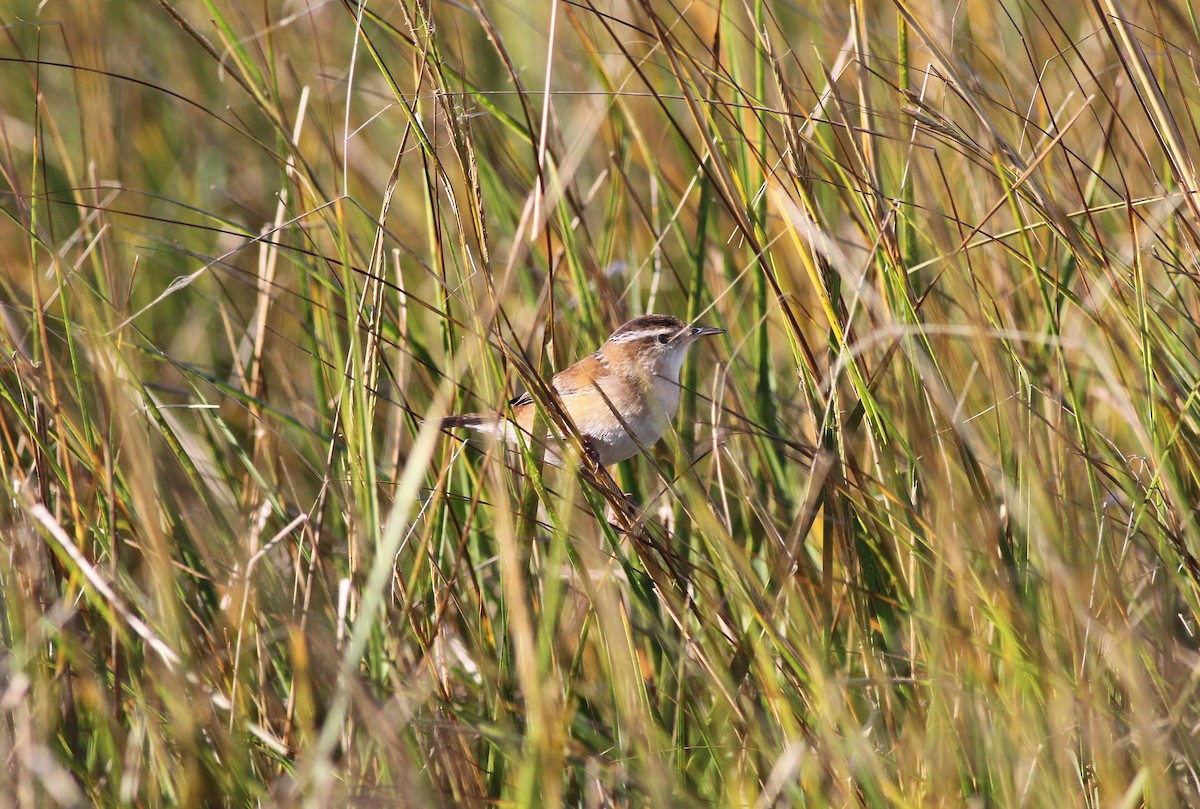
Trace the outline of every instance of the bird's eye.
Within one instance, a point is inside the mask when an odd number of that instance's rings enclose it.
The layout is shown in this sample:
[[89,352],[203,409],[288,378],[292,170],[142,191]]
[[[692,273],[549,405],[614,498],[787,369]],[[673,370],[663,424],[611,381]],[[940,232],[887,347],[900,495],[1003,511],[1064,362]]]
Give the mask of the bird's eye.
[[669,342],[669,335],[665,334],[658,334],[657,339],[658,343],[665,345]]

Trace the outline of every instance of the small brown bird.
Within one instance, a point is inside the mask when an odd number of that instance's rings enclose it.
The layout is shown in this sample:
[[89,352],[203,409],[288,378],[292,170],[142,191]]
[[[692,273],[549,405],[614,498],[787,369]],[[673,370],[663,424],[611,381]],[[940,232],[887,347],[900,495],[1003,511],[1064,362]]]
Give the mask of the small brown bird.
[[[679,375],[689,347],[702,336],[724,333],[724,329],[689,325],[674,316],[651,314],[634,318],[617,329],[597,351],[555,375],[552,386],[584,440],[586,450],[600,466],[609,466],[631,457],[658,441],[666,432],[680,399]],[[471,413],[444,418],[442,427],[470,429],[477,441],[492,437],[515,447],[519,428],[529,441],[535,416],[535,400],[527,393],[510,402],[515,423],[504,413]],[[546,462],[562,466],[562,454],[552,446],[546,448]]]

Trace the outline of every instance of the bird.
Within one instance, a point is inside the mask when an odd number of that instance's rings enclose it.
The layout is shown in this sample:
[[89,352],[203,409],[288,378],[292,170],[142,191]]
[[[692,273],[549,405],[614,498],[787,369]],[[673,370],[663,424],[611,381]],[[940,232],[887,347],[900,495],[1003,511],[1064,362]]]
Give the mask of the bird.
[[[702,337],[725,333],[726,329],[690,325],[672,315],[648,314],[633,318],[615,330],[598,350],[556,374],[551,383],[566,413],[577,428],[590,461],[605,468],[632,457],[657,442],[666,433],[680,400],[679,376],[689,348]],[[516,449],[519,430],[527,441],[531,441],[536,409],[535,399],[528,392],[512,400],[506,412],[454,414],[441,420],[443,429],[467,429],[476,445],[494,439]],[[545,455],[547,463],[564,467],[563,454],[548,443]]]

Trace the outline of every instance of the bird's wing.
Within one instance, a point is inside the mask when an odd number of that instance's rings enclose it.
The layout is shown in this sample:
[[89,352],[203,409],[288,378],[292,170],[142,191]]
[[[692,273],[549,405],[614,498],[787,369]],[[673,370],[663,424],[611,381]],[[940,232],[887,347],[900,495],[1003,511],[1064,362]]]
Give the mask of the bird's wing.
[[559,396],[564,398],[581,393],[594,391],[597,384],[596,380],[604,376],[605,372],[604,364],[597,354],[591,354],[558,374],[554,377],[553,384],[555,390]]
[[[565,398],[583,392],[592,392],[596,386],[595,380],[603,374],[602,362],[594,353],[554,377],[552,385],[559,396]],[[532,395],[527,391],[510,400],[509,405],[513,409],[534,403]]]

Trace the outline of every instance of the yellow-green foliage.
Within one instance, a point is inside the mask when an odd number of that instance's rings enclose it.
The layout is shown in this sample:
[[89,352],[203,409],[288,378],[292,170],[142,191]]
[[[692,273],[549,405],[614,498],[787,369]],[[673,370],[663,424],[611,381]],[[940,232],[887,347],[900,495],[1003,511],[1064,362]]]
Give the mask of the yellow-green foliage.
[[[1191,2],[761,2],[394,0],[373,3],[0,0],[0,352],[0,782],[13,806],[261,805],[463,807],[1179,806],[1197,801],[1200,440],[1197,25]],[[654,310],[729,329],[692,355],[675,433],[605,481],[478,452],[436,429],[442,414],[491,408],[595,347],[616,324]],[[626,535],[609,526],[608,509],[631,503],[642,523]]]

